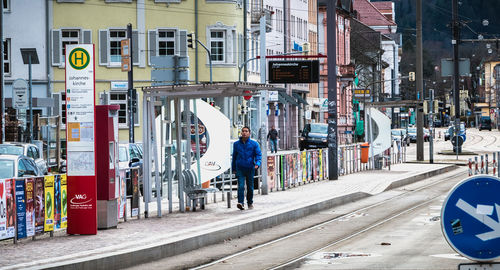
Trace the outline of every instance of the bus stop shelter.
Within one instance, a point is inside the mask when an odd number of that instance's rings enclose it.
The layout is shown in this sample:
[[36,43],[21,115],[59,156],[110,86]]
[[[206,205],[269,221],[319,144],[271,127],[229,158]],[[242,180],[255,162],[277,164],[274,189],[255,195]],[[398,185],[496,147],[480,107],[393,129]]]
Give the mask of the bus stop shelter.
[[[143,87],[143,144],[144,148],[143,181],[143,192],[145,204],[145,215],[148,216],[149,208],[148,204],[152,201],[152,194],[155,190],[158,214],[161,218],[161,203],[163,192],[163,184],[161,179],[171,172],[162,172],[160,163],[163,158],[159,159],[157,143],[161,136],[166,134],[157,134],[156,121],[157,114],[161,113],[170,114],[169,119],[175,114],[175,124],[180,128],[176,128],[176,152],[175,173],[178,186],[179,208],[181,212],[185,212],[184,185],[182,177],[182,160],[183,154],[186,158],[188,167],[190,166],[190,139],[187,147],[183,150],[182,143],[182,127],[191,125],[191,118],[187,115],[190,111],[190,100],[209,98],[252,96],[259,94],[267,101],[267,90],[278,90],[271,85],[257,83],[239,82],[219,82],[215,83],[206,83],[183,85],[171,85]],[[200,166],[198,122],[196,111],[196,102],[193,102],[194,108],[196,146],[196,156],[198,171]],[[169,211],[172,212],[173,184],[173,176],[168,175],[168,189]],[[267,168],[267,144],[262,143],[262,168]],[[267,189],[267,179],[264,173],[262,179],[262,188]],[[181,103],[186,114],[183,120],[181,114]],[[264,129],[260,129],[262,133],[267,132],[267,123]],[[173,121],[166,120],[166,125],[172,124]],[[171,165],[170,159],[166,164]],[[168,159],[172,158],[169,152]]]

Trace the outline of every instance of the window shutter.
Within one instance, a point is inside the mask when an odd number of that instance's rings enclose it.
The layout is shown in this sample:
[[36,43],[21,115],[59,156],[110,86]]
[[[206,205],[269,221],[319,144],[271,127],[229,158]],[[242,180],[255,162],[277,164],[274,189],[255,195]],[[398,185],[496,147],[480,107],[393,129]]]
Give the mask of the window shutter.
[[52,98],[54,101],[52,109],[52,116],[56,116],[61,114],[61,101],[60,103],[61,99],[61,93],[52,93]]
[[179,32],[179,43],[178,41],[179,55],[182,56],[187,56],[187,32],[186,30],[182,30],[180,31]]
[[57,29],[53,29],[52,32],[51,36],[52,42],[52,65],[55,66],[60,66],[61,64],[61,57],[62,53],[61,46],[61,31]]
[[138,65],[140,64],[139,53],[139,34],[138,30],[133,30],[132,33],[132,46],[133,52],[132,50],[133,63],[134,65]]
[[238,34],[238,65],[241,66],[244,62],[244,51],[243,42],[243,36],[242,34]]
[[232,63],[237,63],[238,55],[237,44],[237,36],[236,31],[232,31],[233,35],[232,43],[232,47],[233,61],[230,62]]
[[232,45],[233,39],[233,33],[231,30],[227,30],[226,32],[225,41],[226,46],[225,51],[226,63],[233,63],[233,43]]
[[148,43],[149,61],[149,65],[151,65],[151,57],[152,57],[156,56],[157,40],[157,31],[155,30],[149,30],[148,33]]
[[108,65],[108,30],[99,30],[99,65]]
[[83,44],[92,44],[92,31],[90,30],[85,30],[84,28],[83,33]]

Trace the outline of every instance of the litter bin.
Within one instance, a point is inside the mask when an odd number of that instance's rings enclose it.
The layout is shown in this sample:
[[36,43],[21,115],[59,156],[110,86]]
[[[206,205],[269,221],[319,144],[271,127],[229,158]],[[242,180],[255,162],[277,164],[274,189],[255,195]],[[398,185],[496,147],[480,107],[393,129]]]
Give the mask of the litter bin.
[[369,148],[370,146],[368,142],[361,144],[361,163],[368,163],[369,157]]

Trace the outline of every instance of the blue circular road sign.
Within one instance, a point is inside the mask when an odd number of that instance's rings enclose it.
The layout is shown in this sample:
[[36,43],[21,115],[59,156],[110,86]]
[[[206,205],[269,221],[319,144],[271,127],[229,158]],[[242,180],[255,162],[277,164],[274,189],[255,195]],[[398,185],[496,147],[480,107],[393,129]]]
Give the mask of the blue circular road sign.
[[447,196],[444,202],[441,213],[441,223],[442,231],[448,243],[454,249],[460,254],[472,260],[479,261],[491,261],[500,257],[500,179],[496,177],[485,175],[480,175],[467,178],[455,186]]

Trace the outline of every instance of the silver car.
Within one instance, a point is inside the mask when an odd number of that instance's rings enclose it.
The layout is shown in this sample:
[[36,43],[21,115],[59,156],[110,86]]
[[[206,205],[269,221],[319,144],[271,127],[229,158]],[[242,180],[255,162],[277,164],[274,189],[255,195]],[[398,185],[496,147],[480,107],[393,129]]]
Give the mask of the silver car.
[[5,179],[18,177],[37,176],[41,176],[42,174],[38,169],[32,159],[22,155],[0,154],[0,179]]
[[32,159],[41,173],[46,175],[48,172],[48,167],[46,161],[42,158],[41,153],[37,145],[33,144],[25,143],[19,143],[14,142],[8,143],[0,144],[0,154],[23,155],[27,157]]

